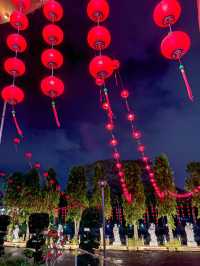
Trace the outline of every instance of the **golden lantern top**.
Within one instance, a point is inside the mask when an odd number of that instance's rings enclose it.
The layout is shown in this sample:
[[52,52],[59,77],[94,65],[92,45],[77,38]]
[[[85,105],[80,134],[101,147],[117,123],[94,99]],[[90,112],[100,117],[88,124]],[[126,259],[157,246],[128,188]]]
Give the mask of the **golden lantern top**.
[[[11,0],[0,0],[0,24],[8,22],[9,20],[10,15],[14,9],[14,7]],[[30,8],[29,13],[32,12],[36,9],[41,7],[42,3],[42,1],[40,0],[32,0],[31,10]]]

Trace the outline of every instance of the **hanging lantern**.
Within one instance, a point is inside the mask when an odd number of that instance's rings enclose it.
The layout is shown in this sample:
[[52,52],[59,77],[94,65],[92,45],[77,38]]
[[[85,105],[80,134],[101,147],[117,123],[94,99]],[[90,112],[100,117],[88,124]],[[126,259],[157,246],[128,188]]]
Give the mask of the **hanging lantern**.
[[58,78],[54,76],[49,76],[45,78],[41,81],[41,89],[43,93],[52,99],[52,107],[53,111],[57,126],[60,127],[60,124],[56,107],[54,99],[58,97],[64,93],[64,83]]
[[95,50],[101,50],[105,49],[110,45],[111,41],[111,36],[109,31],[105,27],[101,26],[95,26],[89,31],[87,39],[89,46]]
[[180,4],[178,0],[163,0],[159,2],[155,8],[154,11],[153,15],[154,21],[159,27],[167,27],[172,25],[176,23],[180,17],[181,13],[181,8]]
[[59,26],[53,24],[50,24],[46,25],[43,29],[43,33],[42,31],[43,38],[47,44],[55,46],[61,44],[64,38],[64,34],[62,30]]
[[20,138],[17,138],[17,137],[13,139],[13,143],[16,145],[19,145],[20,143]]
[[1,93],[1,95],[4,101],[12,105],[15,105],[23,101],[24,97],[24,95],[23,90],[18,87],[14,85],[9,85],[11,86],[4,87]]
[[43,8],[43,12],[45,16],[49,21],[53,22],[57,22],[61,20],[63,16],[63,9],[61,4],[54,0],[49,0],[51,1],[47,1],[44,5]]
[[21,35],[17,33],[12,33],[14,34],[9,34],[7,38],[7,44],[8,48],[15,52],[17,52],[21,53],[25,51],[27,47],[27,43],[25,38]]
[[23,11],[25,12],[29,10],[31,6],[31,0],[12,0],[13,5],[18,9],[18,10]]
[[41,168],[41,164],[38,162],[37,161],[34,165],[35,170],[36,169],[40,169]]
[[90,73],[95,79],[99,78],[104,80],[105,79],[109,78],[113,73],[113,69],[112,60],[107,56],[99,55],[101,56],[98,56],[94,57],[90,63],[89,68]]
[[134,130],[132,135],[134,139],[139,140],[140,139],[142,134],[141,133],[139,130]]
[[46,49],[42,54],[41,60],[42,60],[43,65],[50,69],[56,69],[60,68],[63,64],[63,55],[57,50],[52,48],[50,49]]
[[29,160],[29,162],[32,158],[32,153],[30,152],[26,152],[24,155],[25,159]]
[[29,25],[29,22],[26,15],[21,12],[17,11],[13,11],[10,17],[10,23],[12,26],[14,28],[18,30],[22,31],[27,29]]
[[125,89],[124,88],[121,92],[121,96],[123,99],[127,99],[129,96],[129,91]]
[[5,60],[4,64],[4,68],[7,73],[15,77],[22,76],[25,72],[25,66],[24,62],[20,59],[19,59],[16,57],[11,57],[13,58],[9,58]]
[[97,22],[102,22],[106,20],[108,18],[110,10],[108,2],[105,0],[90,0],[89,4],[88,2],[87,11],[88,16],[92,21]]
[[193,102],[193,98],[192,91],[187,78],[184,67],[181,63],[181,59],[189,50],[191,45],[191,41],[189,35],[186,33],[182,31],[173,31],[175,32],[171,32],[162,40],[161,45],[161,51],[162,55],[168,59],[174,60],[178,60],[180,63],[179,69],[180,69],[187,91],[189,99]]

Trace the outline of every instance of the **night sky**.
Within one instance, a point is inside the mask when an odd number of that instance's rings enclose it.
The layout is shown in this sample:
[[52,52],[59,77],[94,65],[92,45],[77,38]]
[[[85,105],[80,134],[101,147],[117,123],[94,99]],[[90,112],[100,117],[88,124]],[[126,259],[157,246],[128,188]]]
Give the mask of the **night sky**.
[[[60,24],[65,32],[65,41],[60,47],[65,57],[65,64],[63,68],[55,73],[65,81],[65,94],[57,100],[57,106],[63,126],[60,130],[56,129],[52,113],[49,99],[40,93],[40,79],[49,73],[40,63],[40,54],[46,46],[41,37],[42,27],[47,23],[40,9],[29,16],[31,26],[25,34],[29,43],[29,48],[23,56],[27,64],[27,74],[22,78],[17,79],[17,84],[26,90],[26,98],[23,104],[17,105],[17,115],[24,133],[24,141],[16,154],[12,140],[16,133],[11,118],[10,112],[7,113],[3,137],[3,143],[0,147],[0,170],[8,172],[29,170],[23,155],[25,151],[31,151],[33,155],[33,161],[40,161],[43,170],[49,167],[55,168],[63,185],[66,181],[68,171],[72,165],[90,163],[100,159],[107,159],[111,157],[111,151],[108,145],[109,136],[104,127],[106,117],[99,105],[99,92],[88,72],[88,64],[94,53],[86,44],[87,31],[93,24],[86,16],[86,5],[88,1],[78,0],[68,1],[62,1],[65,11],[65,17]],[[131,91],[130,103],[133,107],[138,117],[137,124],[144,134],[143,140],[147,147],[147,153],[152,157],[164,152],[169,156],[170,163],[174,171],[177,185],[183,186],[186,174],[185,170],[187,162],[194,160],[199,160],[200,150],[199,144],[200,128],[200,92],[199,88],[200,80],[200,34],[198,30],[197,18],[196,1],[180,1],[183,9],[181,18],[174,28],[188,32],[192,39],[192,46],[190,52],[184,57],[183,61],[191,83],[195,99],[194,103],[189,102],[184,85],[178,70],[178,64],[162,58],[159,51],[160,41],[167,31],[157,27],[152,20],[152,12],[155,5],[158,1],[153,0],[127,1],[116,0],[110,1],[111,13],[109,20],[104,23],[112,32],[112,45],[105,53],[119,59],[122,65],[121,72],[127,87]],[[111,99],[116,117],[117,134],[119,138],[120,146],[119,146],[123,159],[136,159],[138,155],[134,143],[130,137],[129,125],[126,119],[119,92],[114,86],[110,86]],[[14,31],[10,25],[0,25],[0,56],[1,60],[0,73],[0,88],[11,82],[11,78],[4,73],[2,66],[6,57],[13,54],[6,48],[5,42],[7,34]],[[0,100],[0,110],[2,111],[3,104]]]

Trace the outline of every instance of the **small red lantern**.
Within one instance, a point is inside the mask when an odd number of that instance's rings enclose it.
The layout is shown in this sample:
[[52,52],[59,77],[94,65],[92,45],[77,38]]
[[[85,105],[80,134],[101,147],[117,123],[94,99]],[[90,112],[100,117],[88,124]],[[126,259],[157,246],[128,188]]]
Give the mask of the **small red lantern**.
[[142,153],[145,151],[145,146],[141,144],[138,146],[138,151]]
[[125,89],[121,91],[121,96],[123,99],[127,99],[129,96],[129,91]]
[[64,34],[62,30],[59,26],[53,24],[50,24],[46,25],[43,29],[43,33],[42,31],[43,38],[47,44],[56,46],[57,45],[61,44],[64,38]]
[[10,17],[10,23],[15,29],[20,30],[22,31],[27,29],[29,25],[29,22],[26,15],[21,12],[17,11],[13,11]]
[[130,121],[134,121],[135,119],[135,114],[134,113],[130,113],[127,115],[127,119]]
[[52,48],[50,49],[46,49],[42,54],[41,60],[42,60],[43,65],[50,69],[57,69],[61,67],[63,63],[63,55],[57,50]]
[[56,107],[54,99],[58,97],[64,93],[64,83],[58,78],[54,76],[49,76],[45,78],[41,81],[41,89],[44,94],[51,98],[52,98],[52,107],[56,123],[59,128],[60,126],[60,124]]
[[30,9],[31,5],[31,0],[12,0],[13,5],[17,8],[19,9],[17,10],[24,11],[28,11]]
[[16,145],[19,145],[20,143],[20,138],[17,138],[17,137],[13,139],[13,143]]
[[181,13],[181,7],[179,1],[175,0],[163,0],[159,2],[155,8],[154,11],[153,15],[154,21],[159,27],[167,27],[176,23],[180,17]]
[[141,133],[139,130],[134,130],[132,135],[134,139],[139,140],[140,139],[142,134]]
[[[175,32],[171,32],[162,40],[161,47],[161,51],[162,55],[168,59],[175,60],[180,60],[189,50],[191,45],[191,41],[189,35],[186,33],[182,31],[173,31]],[[193,96],[191,88],[189,84],[185,70],[183,65],[180,63],[179,69],[180,69],[185,85],[187,90],[188,96],[191,101],[193,101]]]
[[32,153],[30,152],[26,152],[24,155],[26,159],[30,161],[32,158]]
[[122,168],[122,164],[120,163],[116,163],[116,167],[117,169],[121,169]]
[[103,102],[105,103],[102,103],[102,106],[103,110],[107,111],[108,109],[109,111],[109,104],[107,102]]
[[27,43],[25,38],[21,35],[17,33],[12,33],[14,34],[9,34],[7,38],[7,44],[8,48],[15,52],[20,52],[20,53],[25,51],[27,47]]
[[34,165],[35,170],[36,169],[40,169],[41,168],[41,164],[38,162],[37,161]]
[[61,20],[63,16],[63,9],[61,4],[54,0],[49,0],[51,1],[48,1],[44,4],[43,11],[44,14],[47,19],[52,22],[57,22]]
[[109,78],[113,73],[113,69],[112,60],[107,56],[100,55],[93,58],[90,63],[89,68],[90,73],[96,80],[97,78],[104,79]]
[[113,158],[116,160],[119,160],[120,158],[120,154],[118,152],[114,152],[113,154]]
[[110,141],[110,145],[114,147],[118,145],[118,141],[114,138]]
[[110,33],[107,28],[106,28],[102,26],[95,26],[89,31],[87,39],[88,43],[90,47],[96,50],[101,50],[105,49],[110,45],[111,41],[111,37]]
[[19,59],[16,57],[11,57],[13,58],[8,58],[4,63],[4,68],[7,73],[15,77],[20,76],[22,76],[25,72],[25,66],[24,62],[20,59]]
[[55,180],[54,179],[50,179],[50,183],[51,185],[55,184]]
[[118,70],[120,67],[120,61],[116,59],[114,59],[113,61],[112,59],[113,68],[114,70]]
[[92,21],[97,22],[101,22],[107,19],[109,15],[110,10],[108,2],[105,0],[90,0],[89,4],[88,2],[87,11],[88,16]]
[[114,129],[114,125],[111,123],[107,123],[105,126],[105,127],[108,131],[112,131]]

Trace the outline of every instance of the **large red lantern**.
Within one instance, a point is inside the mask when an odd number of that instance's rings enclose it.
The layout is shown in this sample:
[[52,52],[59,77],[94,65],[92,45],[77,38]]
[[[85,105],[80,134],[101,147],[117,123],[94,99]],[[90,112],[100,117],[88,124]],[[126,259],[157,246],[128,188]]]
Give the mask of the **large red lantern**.
[[13,5],[19,10],[22,11],[28,11],[30,9],[31,5],[31,0],[12,0]]
[[44,4],[43,11],[45,16],[49,21],[53,22],[57,22],[61,20],[63,16],[63,9],[61,5],[61,4],[54,0],[50,0],[48,1]]
[[54,76],[49,76],[45,78],[41,81],[41,89],[44,94],[52,99],[52,107],[53,111],[57,126],[60,127],[60,124],[57,111],[56,109],[55,102],[54,100],[58,97],[64,93],[64,83],[58,78]]
[[101,22],[107,19],[108,18],[110,9],[109,6],[108,2],[105,0],[90,0],[87,7],[87,12],[88,16],[92,21],[97,22]]
[[95,79],[99,78],[102,79],[106,79],[110,77],[113,73],[113,68],[112,59],[109,57],[104,55],[100,55],[93,58],[90,63],[89,68],[90,73]]
[[7,38],[7,44],[8,48],[15,52],[19,52],[21,53],[25,51],[27,47],[27,43],[25,38],[21,35],[17,33],[12,33],[14,34],[9,34]]
[[52,45],[58,45],[62,42],[64,38],[64,34],[62,30],[59,26],[52,24],[48,24],[50,25],[46,25],[43,29],[43,33],[42,31],[43,38],[47,44]]
[[18,134],[22,136],[23,134],[22,130],[20,128],[16,117],[16,113],[14,107],[17,104],[23,101],[24,97],[24,94],[22,89],[14,85],[12,85],[4,87],[1,93],[1,95],[4,101],[4,106],[2,118],[1,122],[0,135],[0,144],[1,142],[4,122],[6,109],[6,104],[8,103],[13,106],[12,114],[13,120],[14,123]]
[[[181,58],[189,51],[191,45],[191,41],[189,35],[186,33],[182,31],[176,31],[172,32],[168,32],[170,33],[162,40],[161,47],[161,51],[162,55],[168,59],[174,60],[178,60],[180,62]],[[193,96],[191,88],[188,81],[187,76],[185,72],[184,66],[180,63],[180,64],[179,68],[181,72],[187,90],[188,96],[191,101],[193,101]]]
[[63,56],[58,50],[51,48],[53,49],[48,49],[44,50],[44,53],[43,51],[41,59],[42,61],[43,65],[50,69],[57,69],[61,67],[63,63]]
[[105,27],[101,26],[95,26],[89,31],[87,39],[88,43],[90,47],[96,50],[101,50],[105,49],[110,45],[111,39],[110,32]]
[[154,11],[153,15],[154,21],[158,26],[162,27],[166,27],[171,26],[171,25],[176,23],[180,17],[181,13],[181,8],[180,4],[178,0],[163,0],[159,2],[155,8]]
[[29,22],[26,15],[21,12],[17,11],[13,11],[10,17],[10,23],[15,29],[20,30],[22,31],[27,29],[29,25]]
[[5,60],[4,64],[4,68],[7,73],[15,77],[20,76],[22,76],[25,72],[25,66],[24,62],[20,59],[19,59],[16,57],[11,57],[13,58],[9,58]]

